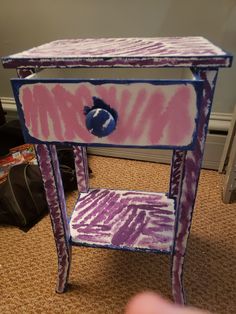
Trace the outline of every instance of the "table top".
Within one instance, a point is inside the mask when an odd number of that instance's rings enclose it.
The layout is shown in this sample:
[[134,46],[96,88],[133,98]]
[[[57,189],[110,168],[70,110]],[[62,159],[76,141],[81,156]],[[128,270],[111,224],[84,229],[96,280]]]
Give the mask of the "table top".
[[68,67],[189,67],[193,66],[200,67],[227,67],[231,66],[232,60],[232,56],[203,37],[161,37],[157,38],[114,38],[72,39],[58,40],[18,53],[2,58],[3,67],[7,68],[28,67],[40,67],[44,68],[57,67],[61,68]]

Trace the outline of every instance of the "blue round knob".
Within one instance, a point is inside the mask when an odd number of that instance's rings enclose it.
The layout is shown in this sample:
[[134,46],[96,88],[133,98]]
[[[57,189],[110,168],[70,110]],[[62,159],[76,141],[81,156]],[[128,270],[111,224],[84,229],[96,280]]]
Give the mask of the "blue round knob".
[[86,114],[86,126],[87,128],[90,132],[98,137],[104,137],[112,133],[116,127],[116,119],[109,110],[108,110],[101,108],[95,108],[91,110]]

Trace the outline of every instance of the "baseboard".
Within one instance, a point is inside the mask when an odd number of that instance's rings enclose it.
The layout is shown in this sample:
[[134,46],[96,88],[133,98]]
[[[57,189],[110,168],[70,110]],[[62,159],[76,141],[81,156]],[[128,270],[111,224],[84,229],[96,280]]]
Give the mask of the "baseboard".
[[16,106],[16,104],[14,98],[8,97],[0,97],[1,101],[4,111],[6,111],[7,115],[6,116],[7,121],[14,119],[17,119],[18,117]]
[[[209,133],[207,137],[203,165],[204,168],[217,170],[218,169],[226,138],[227,133],[230,126],[230,123],[232,118],[232,114],[226,113],[213,112],[210,119],[209,126]],[[140,160],[163,163],[170,163],[171,161],[172,152],[167,150],[142,149],[108,148],[94,147],[88,149],[88,153],[91,154],[106,156]],[[1,99],[4,110],[7,112],[7,119],[9,120],[17,118],[17,113],[14,98],[6,97],[2,97]]]
[[[109,148],[91,147],[87,149],[89,154],[112,157],[131,159],[162,163],[170,164],[172,157],[172,151],[168,150],[143,149]],[[203,168],[216,170],[218,169],[225,142],[227,136],[221,135],[216,135],[208,134],[205,148],[203,164]]]

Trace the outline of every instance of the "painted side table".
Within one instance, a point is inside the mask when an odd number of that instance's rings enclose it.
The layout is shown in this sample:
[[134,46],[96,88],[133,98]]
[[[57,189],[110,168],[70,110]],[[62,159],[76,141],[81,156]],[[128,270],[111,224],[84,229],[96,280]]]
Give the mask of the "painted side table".
[[[166,38],[121,38],[59,40],[1,59],[5,68],[16,68],[19,78],[11,80],[24,135],[26,142],[35,144],[49,207],[58,256],[58,277],[56,291],[60,293],[65,291],[70,268],[72,246],[86,246],[126,250],[164,253],[171,255],[171,272],[173,296],[177,303],[185,303],[182,280],[184,259],[197,190],[208,123],[217,76],[218,68],[231,66],[232,56],[200,36]],[[165,193],[89,188],[86,146],[101,146],[130,147],[161,149],[172,149],[173,153],[169,190]],[[55,146],[60,143],[72,145],[74,149],[78,188],[80,195],[69,220],[67,216],[65,200]]]

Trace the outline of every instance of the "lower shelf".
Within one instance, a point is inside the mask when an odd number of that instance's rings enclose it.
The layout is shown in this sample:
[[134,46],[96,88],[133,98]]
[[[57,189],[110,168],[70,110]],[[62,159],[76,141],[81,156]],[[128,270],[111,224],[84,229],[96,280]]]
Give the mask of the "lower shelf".
[[72,214],[70,221],[71,244],[76,245],[80,245],[96,247],[104,247],[116,249],[170,253],[172,249],[174,235],[175,215],[175,200],[168,198],[164,193],[153,193],[137,191],[116,190],[106,189],[90,189],[88,193],[81,193],[81,194]]

